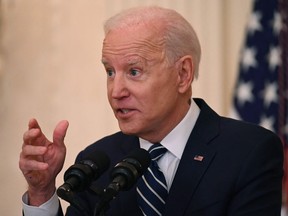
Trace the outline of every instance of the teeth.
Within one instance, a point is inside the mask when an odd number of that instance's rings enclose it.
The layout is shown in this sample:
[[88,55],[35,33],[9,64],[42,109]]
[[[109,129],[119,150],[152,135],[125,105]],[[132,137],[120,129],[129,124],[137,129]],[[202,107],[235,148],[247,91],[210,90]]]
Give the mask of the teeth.
[[125,114],[129,112],[129,110],[127,109],[121,109],[121,112]]

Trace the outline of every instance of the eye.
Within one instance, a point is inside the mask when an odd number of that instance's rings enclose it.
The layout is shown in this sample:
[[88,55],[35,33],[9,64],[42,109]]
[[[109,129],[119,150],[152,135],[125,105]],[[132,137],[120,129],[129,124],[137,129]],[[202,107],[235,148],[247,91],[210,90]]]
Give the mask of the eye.
[[107,76],[109,77],[113,77],[115,73],[112,69],[106,69]]
[[130,71],[130,75],[133,76],[138,76],[140,72],[139,70],[135,69],[131,69]]

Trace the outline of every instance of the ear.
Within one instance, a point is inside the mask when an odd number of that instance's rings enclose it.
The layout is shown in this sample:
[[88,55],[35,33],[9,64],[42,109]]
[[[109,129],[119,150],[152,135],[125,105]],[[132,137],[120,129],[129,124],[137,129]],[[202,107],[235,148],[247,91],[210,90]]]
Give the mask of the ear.
[[180,93],[184,93],[190,88],[194,78],[194,67],[192,59],[192,57],[188,55],[186,56],[184,56],[178,60],[178,79],[179,81],[178,86],[178,90]]

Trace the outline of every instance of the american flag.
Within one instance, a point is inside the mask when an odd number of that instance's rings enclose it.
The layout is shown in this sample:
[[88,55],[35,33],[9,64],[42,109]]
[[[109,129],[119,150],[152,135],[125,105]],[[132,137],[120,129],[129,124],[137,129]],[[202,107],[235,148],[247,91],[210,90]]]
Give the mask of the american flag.
[[[240,63],[239,68],[240,68],[235,90],[233,104],[233,117],[246,121],[258,124],[278,134],[282,140],[286,153],[288,148],[288,143],[287,139],[288,135],[288,87],[288,33],[287,19],[288,7],[288,0],[255,0],[253,6],[253,10],[250,16],[247,27],[245,45],[241,53]],[[288,166],[286,166],[285,170],[288,170]]]

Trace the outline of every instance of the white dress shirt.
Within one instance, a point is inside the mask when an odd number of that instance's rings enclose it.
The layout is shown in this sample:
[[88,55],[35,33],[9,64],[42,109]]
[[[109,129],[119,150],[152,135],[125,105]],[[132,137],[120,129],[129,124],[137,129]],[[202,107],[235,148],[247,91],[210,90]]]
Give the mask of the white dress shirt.
[[[161,144],[168,150],[161,158],[158,162],[158,165],[163,173],[167,182],[168,190],[170,190],[173,180],[179,164],[181,158],[186,144],[193,129],[200,112],[199,108],[192,98],[190,107],[186,115],[180,123],[161,141]],[[38,207],[28,205],[28,196],[26,192],[22,198],[22,203],[23,209],[25,216],[56,216],[58,211],[59,205],[58,197],[57,197],[56,191],[53,196],[45,203]],[[147,150],[153,144],[143,139],[139,138],[140,147]]]
[[[193,129],[200,112],[200,109],[192,98],[190,108],[186,115],[178,125],[161,141],[161,145],[163,145],[168,151],[159,159],[158,164],[159,167],[163,173],[165,177],[167,185],[169,191],[173,181],[176,172],[186,144]],[[152,144],[144,139],[139,138],[140,143],[140,147],[148,150]]]
[[57,197],[56,191],[54,194],[49,200],[38,207],[28,205],[28,196],[27,191],[22,197],[22,203],[24,214],[26,216],[56,216],[58,212],[59,204],[58,195]]

